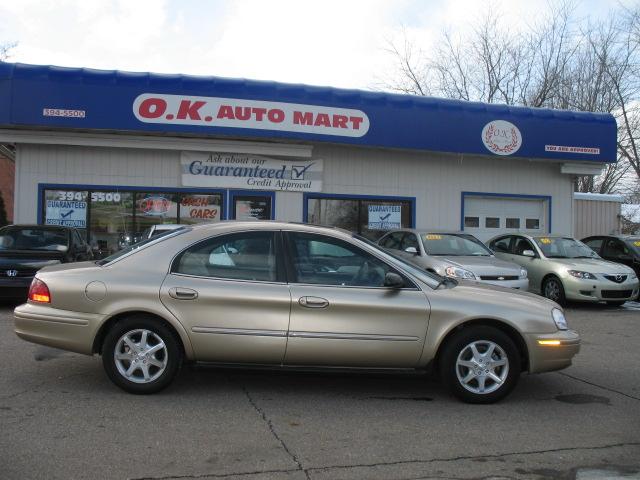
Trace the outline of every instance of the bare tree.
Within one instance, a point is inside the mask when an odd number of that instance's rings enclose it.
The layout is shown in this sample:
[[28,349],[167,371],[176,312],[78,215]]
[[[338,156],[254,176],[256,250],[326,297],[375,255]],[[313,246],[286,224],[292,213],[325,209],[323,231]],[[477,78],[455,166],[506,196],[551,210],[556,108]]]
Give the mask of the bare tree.
[[0,44],[0,61],[4,61],[11,57],[11,51],[17,46],[17,42],[10,42],[6,43]]
[[427,55],[408,39],[404,31],[401,43],[389,42],[388,50],[399,67],[392,79],[383,83],[383,87],[411,94],[440,96],[471,101],[611,113],[618,120],[618,162],[605,167],[601,176],[579,178],[575,187],[580,191],[607,193],[624,193],[640,180],[640,146],[638,142],[640,131],[640,83],[639,79],[640,57],[640,9],[628,10],[592,24],[574,19],[575,1],[552,2],[542,19],[523,31],[514,32],[503,26],[501,18],[491,9],[466,36],[456,36],[448,31],[443,31],[441,39],[431,54]]

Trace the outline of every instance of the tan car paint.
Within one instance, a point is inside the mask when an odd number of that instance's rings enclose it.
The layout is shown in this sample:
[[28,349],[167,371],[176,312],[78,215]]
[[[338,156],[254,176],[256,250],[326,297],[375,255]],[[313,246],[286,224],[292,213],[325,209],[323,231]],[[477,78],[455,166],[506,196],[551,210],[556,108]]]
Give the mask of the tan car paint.
[[[420,368],[431,362],[447,334],[464,322],[490,319],[511,327],[529,347],[530,372],[567,367],[579,349],[578,335],[573,332],[558,331],[551,317],[552,302],[508,289],[492,288],[469,282],[462,282],[455,288],[435,288],[437,280],[424,280],[403,269],[376,248],[362,243],[357,245],[406,274],[420,289],[398,291],[391,288],[344,288],[256,282],[234,282],[195,277],[167,275],[174,255],[189,245],[216,235],[249,230],[294,230],[333,236],[353,243],[350,234],[335,229],[275,222],[224,222],[192,228],[189,232],[166,239],[153,248],[145,248],[103,267],[90,264],[61,266],[40,271],[37,276],[48,285],[53,299],[51,306],[28,303],[15,308],[16,333],[26,340],[88,354],[92,352],[94,340],[101,327],[115,316],[129,312],[147,312],[165,319],[178,332],[188,359],[248,363],[282,363],[301,365],[354,366]],[[179,285],[198,290],[198,300],[169,300],[168,290]],[[325,297],[331,304],[326,308],[301,310],[300,297]],[[91,282],[103,282],[107,294],[100,301],[90,300],[84,291]],[[540,347],[535,340],[541,336],[561,339],[563,348]],[[80,324],[68,321],[76,317],[82,319]],[[266,335],[264,331],[276,331],[278,335]],[[206,329],[194,333],[194,326]],[[182,306],[192,301],[194,306]],[[202,281],[209,285],[203,290]],[[290,321],[287,313],[291,307]]]

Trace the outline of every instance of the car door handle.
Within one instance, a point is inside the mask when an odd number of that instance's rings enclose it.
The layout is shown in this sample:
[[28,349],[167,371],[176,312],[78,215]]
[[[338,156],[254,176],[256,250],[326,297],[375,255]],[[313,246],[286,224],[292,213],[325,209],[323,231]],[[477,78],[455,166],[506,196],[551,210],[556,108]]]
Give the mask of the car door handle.
[[180,300],[192,300],[198,298],[198,292],[194,290],[189,288],[174,287],[169,289],[168,293],[172,298]]
[[308,308],[326,308],[329,304],[328,300],[320,297],[307,296],[299,297],[298,303],[302,306]]

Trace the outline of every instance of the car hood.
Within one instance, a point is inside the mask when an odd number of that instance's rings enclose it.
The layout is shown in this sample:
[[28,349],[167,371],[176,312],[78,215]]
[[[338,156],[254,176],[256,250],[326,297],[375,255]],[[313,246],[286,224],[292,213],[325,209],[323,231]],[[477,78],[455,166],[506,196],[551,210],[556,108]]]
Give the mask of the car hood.
[[514,276],[519,276],[521,268],[519,265],[499,259],[495,257],[485,256],[433,256],[438,260],[469,270],[475,274],[482,276],[496,276],[503,275]]
[[[524,291],[501,286],[489,285],[483,283],[470,280],[457,280],[458,285],[453,289],[459,292],[464,291],[464,296],[470,298],[477,295],[495,297],[496,304],[504,304],[508,301],[516,301],[521,307],[536,308],[541,308],[545,311],[555,308],[561,309],[561,307],[555,302],[539,295]],[[503,295],[510,295],[508,299]]]
[[547,260],[561,266],[567,267],[569,269],[584,271],[591,273],[611,274],[628,273],[633,273],[632,269],[622,264],[616,263],[601,259],[577,258],[572,259],[548,258]]

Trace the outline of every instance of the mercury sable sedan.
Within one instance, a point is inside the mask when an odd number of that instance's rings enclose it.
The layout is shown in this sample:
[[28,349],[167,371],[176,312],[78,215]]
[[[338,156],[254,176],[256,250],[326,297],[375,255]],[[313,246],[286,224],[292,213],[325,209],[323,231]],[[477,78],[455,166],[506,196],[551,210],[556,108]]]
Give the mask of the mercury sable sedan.
[[534,236],[519,234],[499,236],[490,241],[489,246],[495,251],[497,256],[505,260],[516,262],[528,270],[530,282],[530,290],[562,304],[567,300],[594,302],[606,301],[609,305],[620,305],[638,296],[639,281],[633,269],[624,265],[604,260],[585,244],[570,237],[556,236]]
[[334,228],[272,222],[221,222],[216,224],[181,228],[162,237],[147,240],[103,260],[48,267],[39,271],[31,286],[28,302],[15,309],[15,332],[25,340],[90,355],[101,354],[106,373],[116,385],[132,393],[153,393],[169,385],[184,361],[286,367],[329,367],[437,370],[452,393],[466,402],[487,403],[499,400],[513,389],[523,371],[534,373],[556,370],[569,366],[581,343],[578,334],[569,330],[561,308],[554,302],[526,293],[431,274],[389,254],[367,240]]

